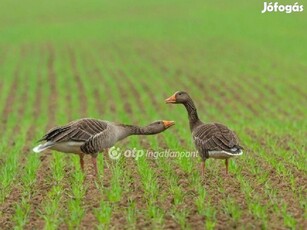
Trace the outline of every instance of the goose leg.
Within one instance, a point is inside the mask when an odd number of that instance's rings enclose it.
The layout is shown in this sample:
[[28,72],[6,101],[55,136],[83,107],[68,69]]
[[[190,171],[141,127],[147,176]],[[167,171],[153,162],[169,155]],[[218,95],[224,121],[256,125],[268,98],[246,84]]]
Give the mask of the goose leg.
[[83,154],[79,154],[80,162],[80,166],[83,172],[84,172],[84,155]]
[[204,159],[201,163],[201,175],[204,176],[205,170],[205,161]]
[[226,175],[228,175],[228,162],[229,164],[228,159],[225,160],[226,171]]
[[92,161],[95,172],[95,176],[99,175],[98,174],[97,162],[96,157],[92,156]]

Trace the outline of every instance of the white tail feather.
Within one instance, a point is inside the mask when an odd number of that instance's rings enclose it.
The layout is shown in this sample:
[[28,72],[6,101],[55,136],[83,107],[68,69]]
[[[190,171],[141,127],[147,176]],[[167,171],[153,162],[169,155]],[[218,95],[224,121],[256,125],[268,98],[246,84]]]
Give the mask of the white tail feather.
[[37,153],[41,152],[53,146],[53,143],[51,142],[47,142],[43,144],[41,144],[33,148],[33,151]]
[[209,156],[210,158],[223,159],[227,159],[233,157],[241,156],[243,153],[243,151],[241,150],[239,151],[241,152],[233,153],[226,151],[209,151],[208,154],[209,152]]

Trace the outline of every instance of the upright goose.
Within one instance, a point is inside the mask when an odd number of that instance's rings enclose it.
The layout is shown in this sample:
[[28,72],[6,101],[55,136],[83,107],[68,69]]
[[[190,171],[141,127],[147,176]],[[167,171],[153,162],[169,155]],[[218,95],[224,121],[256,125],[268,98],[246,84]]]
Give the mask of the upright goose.
[[126,125],[113,122],[89,118],[85,118],[73,121],[64,126],[56,127],[47,132],[39,141],[45,141],[45,143],[39,145],[34,148],[33,151],[38,153],[48,149],[55,150],[61,152],[78,154],[80,158],[80,164],[83,171],[84,169],[84,162],[83,158],[85,154],[89,154],[92,156],[92,160],[96,175],[98,170],[97,169],[96,158],[98,153],[113,146],[117,142],[131,135],[148,135],[157,134],[165,130],[174,125],[174,121],[156,121],[144,127],[142,127],[131,125]]
[[238,156],[243,154],[243,149],[239,144],[238,138],[235,133],[223,124],[216,123],[206,124],[201,121],[198,117],[197,111],[193,101],[187,92],[179,91],[174,94],[170,97],[166,99],[166,103],[177,104],[183,104],[185,107],[188,113],[190,128],[195,146],[199,153],[202,159],[202,175],[204,174],[205,166],[205,162],[207,158],[225,159],[226,170],[226,174],[228,174],[228,159],[232,157]]

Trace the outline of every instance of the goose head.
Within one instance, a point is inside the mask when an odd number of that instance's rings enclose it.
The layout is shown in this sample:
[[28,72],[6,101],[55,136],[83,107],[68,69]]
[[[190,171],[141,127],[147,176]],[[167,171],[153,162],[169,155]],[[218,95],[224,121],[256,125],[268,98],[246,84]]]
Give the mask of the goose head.
[[179,92],[176,92],[171,96],[165,100],[166,103],[171,104],[183,104],[190,100],[191,100],[191,99],[187,92],[181,91],[177,91]]
[[175,122],[174,121],[158,120],[160,121],[156,121],[148,125],[146,128],[150,133],[154,134],[159,133],[164,131],[175,124]]

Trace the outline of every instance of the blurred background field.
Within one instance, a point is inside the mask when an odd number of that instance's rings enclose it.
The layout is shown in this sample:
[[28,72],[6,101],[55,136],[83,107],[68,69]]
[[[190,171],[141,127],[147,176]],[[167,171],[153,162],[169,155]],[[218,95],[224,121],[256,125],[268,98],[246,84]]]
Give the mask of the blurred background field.
[[[261,14],[263,1],[183,1],[179,0],[133,1],[129,0],[113,1],[6,1],[1,1],[0,14],[0,114],[2,135],[0,149],[0,176],[2,180],[0,190],[0,229],[9,229],[16,227],[31,229],[44,227],[48,229],[65,228],[96,228],[113,226],[117,228],[196,228],[200,229],[261,228],[305,228],[306,224],[306,181],[307,93],[306,89],[307,55],[307,17],[305,12],[288,14],[284,13]],[[117,145],[122,149],[141,149],[183,151],[193,151],[186,112],[183,107],[165,105],[164,99],[178,90],[184,90],[190,93],[195,102],[202,120],[208,122],[217,121],[226,124],[237,132],[245,149],[245,154],[240,158],[231,161],[229,178],[225,175],[222,161],[209,160],[206,176],[202,178],[199,173],[200,158],[139,159],[122,158],[118,161],[111,160],[105,153],[99,156],[100,179],[96,182],[80,171],[77,157],[53,152],[36,155],[31,150],[37,140],[50,128],[81,117],[92,117],[121,122],[144,125],[157,119],[176,120],[176,125],[161,135],[150,137],[132,137]],[[93,170],[88,162],[86,173],[91,174]],[[292,4],[296,1],[279,1],[280,4]]]

